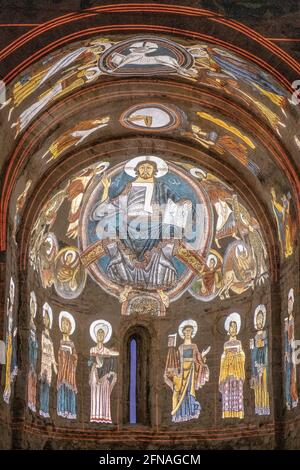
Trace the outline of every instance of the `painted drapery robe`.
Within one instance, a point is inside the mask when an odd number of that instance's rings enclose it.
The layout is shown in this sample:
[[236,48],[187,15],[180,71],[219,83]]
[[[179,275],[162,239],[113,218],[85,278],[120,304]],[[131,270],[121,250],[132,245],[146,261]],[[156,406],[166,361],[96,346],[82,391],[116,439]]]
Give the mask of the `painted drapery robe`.
[[252,368],[251,387],[254,391],[255,401],[255,414],[260,415],[270,415],[270,404],[268,386],[268,339],[266,331],[258,331],[254,339],[250,342],[251,356]]
[[78,358],[73,341],[61,340],[58,355],[58,364],[57,387],[57,414],[63,418],[72,419],[76,419],[76,396],[77,392],[76,379],[76,371]]
[[41,362],[40,385],[40,415],[46,418],[50,417],[49,412],[49,403],[50,389],[52,381],[52,367],[56,372],[56,363],[54,353],[53,343],[48,331],[44,330],[42,334],[41,349]]
[[295,327],[294,322],[294,317],[290,316],[291,317],[285,318],[284,331],[285,357],[285,397],[287,409],[295,408],[298,404],[298,397],[296,377],[296,364],[295,351],[293,345],[295,339],[294,334]]
[[273,190],[272,195],[272,205],[274,214],[275,214],[278,232],[280,244],[282,255],[286,258],[293,254],[293,248],[292,223],[290,213],[290,203],[289,199],[285,196],[282,197],[282,203],[278,202],[275,192]]
[[244,418],[244,408],[243,385],[245,378],[245,355],[242,348],[241,342],[235,339],[227,341],[224,345],[224,351],[221,358],[220,374],[219,379],[219,389],[222,395],[222,418]]
[[38,356],[38,341],[36,335],[36,328],[35,323],[31,322],[29,335],[28,339],[29,355],[29,361],[28,384],[28,408],[35,412],[36,412],[36,399],[37,377],[37,372],[36,372]]
[[[181,206],[184,212],[184,204],[188,202],[170,188],[166,183],[156,180],[152,182],[129,182],[116,194],[110,199],[97,205],[92,212],[91,219],[98,222],[96,228],[96,233],[99,239],[110,238],[110,234],[106,227],[113,227],[119,240],[110,240],[107,247],[110,259],[107,268],[107,274],[113,281],[130,285],[145,285],[149,288],[165,288],[173,286],[177,279],[177,272],[172,262],[174,242],[178,228],[174,221],[170,221],[170,205],[174,208]],[[182,226],[179,234],[182,235]]]
[[90,358],[88,363],[91,368],[90,372],[89,383],[91,390],[91,403],[90,422],[105,423],[112,423],[111,412],[111,394],[117,380],[116,368],[116,357],[119,353],[111,350],[103,346],[96,346],[90,349]]
[[196,344],[193,343],[188,345],[184,344],[180,345],[177,352],[174,347],[169,348],[165,372],[165,382],[173,390],[172,407],[172,422],[183,422],[198,418],[201,411],[201,406],[196,397],[196,391],[200,389],[209,379],[209,370],[207,365],[205,364]]
[[7,310],[7,322],[6,345],[6,363],[5,382],[5,386],[3,396],[4,401],[8,404],[10,400],[13,382],[18,373],[17,356],[17,327],[13,327],[13,303],[8,301]]
[[271,82],[269,78],[265,72],[255,70],[251,70],[248,64],[239,58],[232,55],[225,54],[219,49],[215,48],[210,50],[210,57],[220,68],[224,72],[228,74],[228,76],[234,77],[241,80],[260,91],[261,94],[268,97],[273,103],[279,106],[283,106],[285,102],[284,92],[281,89]]

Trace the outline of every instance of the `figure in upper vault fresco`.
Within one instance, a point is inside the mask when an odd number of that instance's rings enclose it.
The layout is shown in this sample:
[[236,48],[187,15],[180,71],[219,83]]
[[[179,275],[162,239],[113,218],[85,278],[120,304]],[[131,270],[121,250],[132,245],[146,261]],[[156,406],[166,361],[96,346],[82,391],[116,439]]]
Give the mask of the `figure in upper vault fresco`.
[[45,418],[50,418],[49,409],[49,403],[50,389],[52,381],[52,367],[56,375],[57,373],[57,366],[54,354],[53,342],[50,336],[50,331],[52,327],[53,319],[53,315],[52,310],[49,304],[45,303],[43,307],[43,313],[44,329],[42,333],[41,348],[41,361],[40,384],[40,409],[39,414]]
[[297,407],[298,403],[297,383],[296,378],[296,362],[295,347],[294,343],[295,339],[295,326],[293,313],[294,297],[294,290],[290,289],[288,296],[288,317],[284,321],[284,332],[285,354],[285,359],[284,363],[285,369],[285,394],[286,406],[288,410]]
[[14,241],[16,244],[16,235],[18,227],[20,220],[20,213],[22,210],[26,202],[28,196],[29,188],[30,190],[32,184],[32,180],[28,179],[26,182],[25,188],[23,192],[18,196],[16,203],[16,209],[14,219],[12,235]]
[[172,408],[172,422],[183,422],[198,418],[201,411],[201,406],[196,397],[196,390],[203,387],[209,379],[209,370],[206,364],[206,355],[209,351],[210,347],[200,353],[196,344],[192,342],[197,332],[197,323],[193,320],[185,320],[179,326],[178,332],[183,341],[176,352],[176,335],[169,335],[169,348],[165,370],[164,379],[166,383],[173,391]]
[[98,130],[106,126],[110,119],[108,116],[98,119],[82,121],[78,123],[72,128],[65,132],[56,139],[50,146],[47,151],[41,158],[45,158],[50,152],[49,160],[48,158],[47,163],[60,157],[62,153],[74,146],[80,145],[85,139]]
[[63,418],[72,419],[76,419],[76,396],[77,392],[76,379],[76,371],[78,358],[74,344],[70,337],[74,332],[76,326],[74,317],[68,312],[62,311],[59,316],[59,325],[60,329],[63,334],[63,337],[60,341],[60,346],[58,352],[58,364],[57,387],[57,414]]
[[35,293],[32,291],[30,294],[30,328],[28,340],[29,354],[29,360],[28,385],[28,408],[35,412],[36,412],[36,399],[37,377],[37,371],[36,373],[38,354],[38,343],[36,330],[35,319],[37,311],[37,302]]
[[3,399],[8,405],[10,400],[12,389],[12,385],[18,371],[17,360],[17,326],[14,327],[13,309],[14,307],[15,289],[15,285],[12,277],[10,280],[9,297],[7,300],[7,321],[6,344],[6,364],[5,383],[5,387],[3,395]]
[[268,386],[269,367],[268,362],[268,357],[269,353],[268,348],[268,337],[267,332],[264,328],[266,320],[266,307],[263,305],[259,305],[256,309],[254,315],[254,325],[257,331],[254,339],[250,339],[251,360],[252,364],[251,387],[254,391],[255,401],[255,414],[260,415],[270,415],[270,404]]
[[109,166],[109,162],[101,162],[97,164],[90,166],[84,170],[77,176],[70,180],[67,185],[66,192],[66,196],[71,205],[68,217],[68,221],[69,223],[66,235],[70,238],[75,239],[78,234],[78,227],[81,207],[85,191],[95,176],[102,174]]
[[112,333],[112,328],[109,322],[102,320],[95,320],[90,327],[90,337],[98,344],[90,349],[90,358],[87,364],[91,367],[89,380],[89,384],[91,388],[91,402],[90,421],[100,423],[112,423],[111,412],[111,394],[117,380],[116,367],[116,359],[120,352],[107,348],[103,345],[110,340]]
[[290,194],[281,196],[281,203],[277,200],[276,193],[274,188],[271,189],[271,194],[273,211],[275,215],[282,256],[286,258],[293,254],[292,235],[293,228],[290,213],[290,201],[291,197]]
[[244,418],[244,407],[243,386],[245,378],[245,355],[242,346],[241,341],[237,339],[237,334],[240,332],[241,320],[239,313],[232,313],[226,318],[224,327],[230,337],[228,341],[224,343],[224,350],[221,358],[221,362],[219,380],[219,389],[222,395],[222,418]]

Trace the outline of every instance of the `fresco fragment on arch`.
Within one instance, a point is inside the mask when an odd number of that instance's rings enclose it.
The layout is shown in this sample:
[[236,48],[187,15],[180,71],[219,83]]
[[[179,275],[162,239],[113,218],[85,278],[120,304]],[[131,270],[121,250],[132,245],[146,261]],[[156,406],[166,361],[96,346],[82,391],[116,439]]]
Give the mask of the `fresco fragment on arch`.
[[110,38],[100,37],[77,43],[52,55],[27,71],[13,85],[6,100],[0,108],[6,110],[8,120],[17,136],[29,126],[35,117],[49,105],[71,92],[91,83],[100,80],[102,76],[154,76],[175,75],[195,83],[200,83],[233,96],[242,103],[255,109],[274,131],[280,135],[287,124],[287,112],[289,105],[287,93],[268,73],[233,53],[214,45],[203,43],[192,43],[180,44],[177,40],[149,35],[121,39],[117,41]]
[[[65,299],[76,298],[83,293],[88,276],[108,293],[120,299],[121,314],[144,313],[154,316],[165,316],[169,303],[179,298],[187,289],[198,301],[209,302],[217,298],[223,299],[249,291],[265,285],[268,278],[268,263],[267,250],[259,223],[238,194],[228,185],[212,174],[192,164],[166,160],[157,155],[145,156],[141,155],[112,166],[107,162],[100,162],[86,168],[66,182],[46,202],[33,226],[31,234],[29,261],[32,267],[39,275],[42,286],[46,289],[55,289],[57,295]],[[55,222],[59,219],[63,202],[68,211],[65,237],[70,244],[62,243],[54,233]]]
[[18,195],[16,203],[15,215],[14,216],[13,227],[12,236],[15,243],[16,245],[17,243],[16,238],[18,227],[20,222],[21,212],[23,209],[26,203],[28,196],[29,191],[32,185],[32,180],[28,179],[25,184],[25,187],[23,191]]
[[205,149],[213,149],[217,154],[222,155],[227,153],[237,160],[257,177],[262,180],[262,173],[258,165],[249,157],[256,149],[256,143],[244,132],[231,123],[228,119],[222,119],[214,114],[203,111],[200,111],[196,113],[197,115],[197,120],[191,123],[190,128],[182,134],[193,139]]
[[54,140],[41,158],[47,158],[44,162],[48,163],[59,158],[62,154],[74,146],[76,147],[84,142],[88,138],[101,129],[107,126],[111,117],[105,116],[100,118],[91,120],[82,121],[77,124]]
[[272,207],[276,222],[278,236],[281,255],[283,259],[290,257],[293,253],[293,246],[296,228],[292,221],[291,212],[291,193],[284,194],[279,198],[274,188],[271,188],[271,201]]

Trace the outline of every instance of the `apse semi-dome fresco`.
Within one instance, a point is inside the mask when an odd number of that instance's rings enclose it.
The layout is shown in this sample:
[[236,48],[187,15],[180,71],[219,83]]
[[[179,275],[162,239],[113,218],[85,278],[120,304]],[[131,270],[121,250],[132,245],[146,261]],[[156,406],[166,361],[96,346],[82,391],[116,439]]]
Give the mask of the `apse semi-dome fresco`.
[[[176,300],[187,291],[200,301],[209,302],[218,297],[222,300],[268,284],[268,257],[263,232],[251,209],[247,209],[243,200],[229,185],[213,174],[188,162],[162,159],[158,156],[149,155],[135,157],[115,165],[101,161],[85,169],[63,184],[59,190],[53,193],[42,208],[33,226],[29,249],[29,262],[31,269],[37,273],[41,287],[56,294],[63,299],[78,298],[84,290],[87,276],[109,294],[120,299],[122,315],[130,315],[130,305],[140,306],[148,300],[153,302],[153,315],[164,315],[169,303]],[[62,205],[67,211],[65,233],[56,234],[55,225],[62,217]]]
[[[0,447],[38,449],[140,449],[245,448],[254,449],[298,448],[300,444],[299,423],[299,375],[297,345],[300,337],[299,308],[299,182],[300,116],[293,81],[300,72],[298,61],[271,40],[276,28],[265,36],[220,12],[172,3],[166,6],[128,3],[128,10],[105,3],[40,25],[6,45],[0,54],[4,72],[5,93],[0,100],[1,175],[0,226],[1,332],[1,343]],[[262,18],[254,20],[262,27]]]

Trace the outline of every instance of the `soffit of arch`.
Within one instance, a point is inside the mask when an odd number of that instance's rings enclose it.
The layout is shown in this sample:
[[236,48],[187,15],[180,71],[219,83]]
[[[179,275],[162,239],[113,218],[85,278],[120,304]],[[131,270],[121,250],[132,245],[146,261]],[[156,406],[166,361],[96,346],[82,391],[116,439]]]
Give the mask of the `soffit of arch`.
[[[11,201],[13,205],[29,178],[32,192],[36,182],[56,164],[83,146],[88,146],[94,142],[147,134],[183,141],[236,168],[252,181],[254,176],[260,192],[265,194],[264,201],[266,205],[272,185],[282,194],[292,192],[296,203],[299,183],[295,166],[297,149],[296,130],[298,110],[289,103],[288,93],[268,75],[252,65],[243,70],[247,63],[227,51],[202,43],[148,35],[141,42],[141,37],[92,38],[78,44],[73,44],[35,65],[12,84],[9,92],[14,98],[15,106],[8,105],[1,113],[8,112],[9,122],[5,124],[2,130],[7,136],[3,153],[9,154],[8,169],[4,182],[5,199],[2,203],[2,214],[6,215],[11,191],[15,189]],[[124,56],[131,46],[142,48],[145,43],[160,48],[171,63],[147,64],[152,70],[142,74],[143,65],[135,64],[135,70],[122,76],[122,67],[113,62],[115,57]],[[155,128],[154,118],[148,110],[156,107],[161,114],[160,120],[168,114],[175,119],[173,124]],[[101,72],[95,81],[87,73]],[[263,185],[266,180],[270,180],[270,185]],[[15,141],[12,131],[18,135]],[[237,64],[241,65],[241,70],[237,70]],[[146,124],[151,117],[152,124]]]

